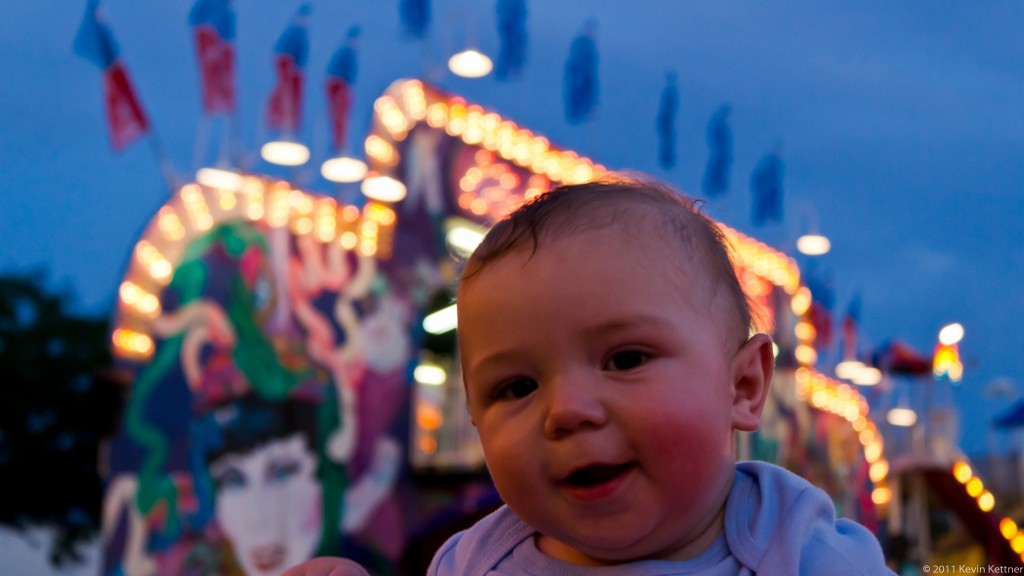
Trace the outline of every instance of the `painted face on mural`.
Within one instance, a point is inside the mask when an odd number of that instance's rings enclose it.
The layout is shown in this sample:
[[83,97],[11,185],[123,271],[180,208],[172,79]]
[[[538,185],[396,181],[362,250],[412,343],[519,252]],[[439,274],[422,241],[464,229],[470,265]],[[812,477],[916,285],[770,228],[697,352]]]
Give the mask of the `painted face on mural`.
[[322,490],[316,476],[316,459],[300,432],[272,440],[246,453],[229,453],[218,458],[211,464],[210,471],[217,484],[216,517],[221,528],[231,542],[238,562],[248,576],[276,576],[286,568],[312,557],[319,542],[322,518],[321,505]]
[[365,356],[368,367],[378,373],[385,373],[403,366],[411,354],[411,344],[406,323],[409,315],[409,305],[391,294],[381,297],[380,302],[376,309],[361,321],[361,327],[365,341]]

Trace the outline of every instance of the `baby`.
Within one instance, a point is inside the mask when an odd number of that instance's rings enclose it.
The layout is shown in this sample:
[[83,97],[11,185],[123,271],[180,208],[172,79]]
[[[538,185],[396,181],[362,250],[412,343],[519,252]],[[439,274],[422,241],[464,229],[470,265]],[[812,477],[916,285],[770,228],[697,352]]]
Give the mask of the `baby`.
[[[720,229],[679,195],[655,182],[621,177],[559,188],[531,201],[496,225],[469,259],[458,290],[459,342],[469,411],[480,436],[490,473],[506,506],[444,543],[427,571],[430,576],[483,576],[487,574],[609,574],[653,574],[890,575],[875,537],[857,523],[836,518],[829,496],[794,474],[768,463],[735,461],[735,430],[756,430],[774,369],[771,338],[752,331],[751,310],[738,282]],[[339,558],[318,558],[285,572],[285,576],[353,575],[363,573],[359,566]]]

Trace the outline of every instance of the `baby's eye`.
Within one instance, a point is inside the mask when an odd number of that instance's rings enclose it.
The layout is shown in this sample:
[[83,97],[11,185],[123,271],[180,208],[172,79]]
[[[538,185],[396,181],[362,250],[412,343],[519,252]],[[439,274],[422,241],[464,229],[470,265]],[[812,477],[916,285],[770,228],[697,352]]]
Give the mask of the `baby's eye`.
[[498,387],[495,392],[495,396],[500,399],[520,399],[529,395],[537,389],[538,385],[534,380],[526,378],[520,378],[508,382]]
[[643,364],[647,359],[647,355],[641,351],[633,350],[626,350],[614,353],[607,362],[604,369],[606,370],[621,371],[633,369]]

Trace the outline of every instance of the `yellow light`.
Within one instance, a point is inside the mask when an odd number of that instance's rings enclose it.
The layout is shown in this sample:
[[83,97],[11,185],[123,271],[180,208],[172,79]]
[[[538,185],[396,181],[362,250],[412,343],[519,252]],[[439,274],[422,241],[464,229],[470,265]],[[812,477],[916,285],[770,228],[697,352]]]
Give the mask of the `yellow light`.
[[210,229],[213,224],[213,220],[212,216],[208,213],[200,213],[195,216],[194,220],[196,228],[201,231],[206,231]]
[[367,219],[385,226],[393,224],[395,221],[395,212],[390,208],[382,204],[372,203],[368,203],[364,210],[365,217]]
[[112,341],[116,349],[123,355],[133,357],[147,357],[153,352],[153,340],[147,335],[132,330],[121,328],[113,330],[112,337]]
[[859,410],[856,404],[851,402],[846,404],[846,406],[843,410],[843,415],[846,420],[852,423],[860,416]]
[[1012,519],[1008,518],[1003,518],[999,524],[999,528],[1001,533],[1007,540],[1011,540],[1016,534],[1018,529],[1016,523]]
[[990,512],[994,507],[995,502],[994,497],[988,490],[985,490],[978,498],[977,500],[979,508],[984,512]]
[[875,437],[875,433],[873,428],[869,426],[859,433],[859,439],[862,445],[866,446],[870,444],[874,441]]
[[973,477],[966,483],[966,490],[968,494],[972,497],[977,497],[983,492],[984,488],[983,482],[977,477]]
[[794,356],[801,365],[812,365],[816,363],[817,358],[817,354],[814,348],[805,344],[799,344],[794,351]]
[[884,486],[879,486],[872,491],[871,498],[876,505],[884,505],[890,502],[891,498],[891,492],[889,488]]
[[341,212],[342,218],[347,222],[355,222],[359,218],[360,214],[359,208],[353,205],[346,205]]
[[819,408],[825,405],[827,401],[827,393],[823,390],[817,390],[812,395],[812,405]]
[[339,242],[342,248],[346,250],[351,250],[355,248],[358,242],[358,236],[354,232],[348,231],[342,234],[339,239]]
[[1010,543],[1013,550],[1017,553],[1024,553],[1024,534],[1019,533],[1013,537]]
[[971,467],[966,462],[957,462],[953,468],[953,475],[961,484],[965,484],[972,478],[973,474]]
[[951,381],[955,382],[959,382],[962,378],[963,372],[963,365],[960,361],[950,365],[947,371],[947,374]]
[[887,460],[881,459],[872,464],[869,470],[869,476],[872,481],[877,483],[883,480],[888,475],[889,467]]
[[166,206],[161,208],[158,214],[158,226],[168,240],[177,241],[185,237],[185,229],[180,219],[171,207]]
[[227,211],[234,209],[237,204],[235,193],[229,190],[221,190],[218,196],[218,202],[221,209]]
[[794,333],[799,340],[806,341],[813,341],[816,335],[816,331],[812,323],[805,321],[801,321],[795,326]]
[[361,236],[364,238],[371,238],[376,237],[379,229],[378,225],[376,222],[369,220],[364,220],[361,227]]
[[312,219],[307,216],[303,216],[296,219],[293,226],[294,232],[298,235],[306,235],[313,231],[313,224]]
[[810,307],[812,299],[810,290],[806,287],[801,287],[793,296],[791,300],[791,310],[797,317],[802,316],[807,312]]
[[378,135],[374,134],[367,137],[364,145],[367,156],[385,165],[391,165],[397,160],[397,154],[394,147]]
[[442,102],[438,102],[428,106],[426,119],[429,126],[433,128],[440,128],[446,125],[448,121],[448,108],[446,104]]
[[172,272],[172,267],[169,261],[161,260],[152,263],[147,269],[150,275],[155,279],[162,282],[163,281],[169,280]]
[[873,442],[864,446],[864,454],[867,462],[872,463],[878,461],[882,454],[882,448],[880,444],[875,442]]
[[406,108],[413,119],[418,120],[422,120],[426,114],[426,100],[422,84],[419,80],[409,80],[402,85],[402,91]]

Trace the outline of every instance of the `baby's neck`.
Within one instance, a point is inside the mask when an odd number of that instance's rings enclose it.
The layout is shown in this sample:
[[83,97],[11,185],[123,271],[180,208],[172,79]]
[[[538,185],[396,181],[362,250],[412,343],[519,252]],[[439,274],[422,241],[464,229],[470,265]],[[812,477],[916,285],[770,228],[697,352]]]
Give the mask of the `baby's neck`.
[[544,554],[553,558],[575,564],[589,566],[608,566],[646,560],[686,561],[697,557],[709,547],[724,531],[725,502],[721,508],[699,532],[696,536],[669,547],[640,557],[619,559],[608,559],[591,556],[568,545],[552,537],[538,533],[536,537],[537,548]]

